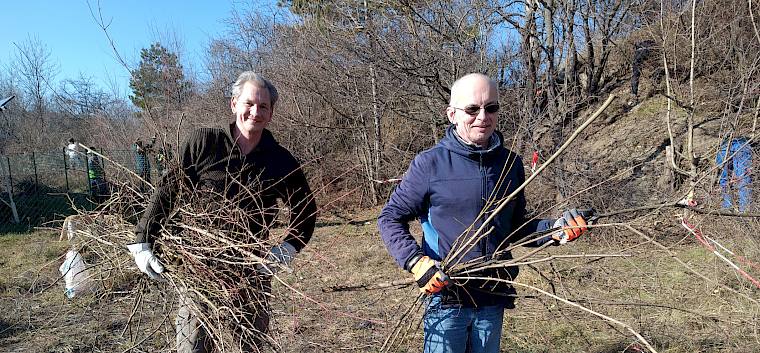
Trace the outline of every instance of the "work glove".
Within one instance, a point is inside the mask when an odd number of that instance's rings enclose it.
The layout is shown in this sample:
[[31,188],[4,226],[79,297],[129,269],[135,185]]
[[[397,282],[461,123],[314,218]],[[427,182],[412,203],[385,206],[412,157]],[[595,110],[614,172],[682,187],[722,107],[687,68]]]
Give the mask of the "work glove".
[[587,221],[579,213],[577,209],[571,209],[564,212],[562,217],[556,220],[554,224],[554,228],[560,228],[562,229],[552,234],[551,238],[561,245],[563,245],[578,238],[588,230],[587,225]]
[[420,291],[429,294],[438,293],[449,284],[449,278],[440,268],[436,262],[427,256],[423,256],[417,261],[411,269],[411,271],[417,284],[420,288]]
[[[287,242],[284,242],[279,245],[273,246],[265,257],[266,263],[257,266],[256,268],[259,273],[267,275],[275,275],[281,268],[285,268],[288,272],[292,272],[291,264],[297,252],[294,246]],[[278,264],[274,266],[272,263]]]
[[164,270],[164,268],[152,252],[150,243],[133,243],[126,246],[134,258],[136,264],[140,271],[146,274],[152,279],[161,281],[164,278],[160,275]]

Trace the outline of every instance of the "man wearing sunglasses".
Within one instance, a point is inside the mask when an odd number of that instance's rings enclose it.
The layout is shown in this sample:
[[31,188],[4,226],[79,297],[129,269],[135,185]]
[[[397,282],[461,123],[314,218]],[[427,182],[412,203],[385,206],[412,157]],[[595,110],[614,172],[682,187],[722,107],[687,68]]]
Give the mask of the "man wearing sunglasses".
[[[461,353],[499,352],[504,308],[514,308],[514,287],[492,279],[514,280],[519,272],[515,266],[483,270],[466,275],[490,280],[452,281],[445,272],[457,264],[512,260],[508,246],[533,232],[548,230],[556,226],[557,231],[533,241],[531,245],[536,246],[551,242],[562,244],[575,239],[586,231],[586,221],[574,210],[566,211],[560,219],[530,219],[527,215],[525,198],[522,191],[485,225],[486,232],[476,233],[502,200],[525,181],[522,159],[504,147],[504,137],[497,132],[499,105],[496,83],[483,74],[469,74],[454,82],[446,114],[451,124],[442,140],[434,147],[417,155],[379,216],[378,227],[387,248],[400,267],[411,272],[421,291],[427,294],[424,321],[424,353],[438,352]],[[409,222],[418,217],[422,225],[423,237],[421,247],[409,232]]]

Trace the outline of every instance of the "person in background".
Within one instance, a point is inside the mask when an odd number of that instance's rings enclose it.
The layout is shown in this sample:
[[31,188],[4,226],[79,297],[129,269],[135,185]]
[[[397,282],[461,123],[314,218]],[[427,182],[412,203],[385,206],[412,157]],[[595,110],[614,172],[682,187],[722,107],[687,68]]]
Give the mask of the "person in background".
[[[142,140],[138,138],[133,145],[133,150],[135,158],[135,170],[138,175],[147,183],[151,183],[150,163],[148,155],[147,149]],[[141,182],[140,185],[140,190],[144,193],[148,191],[148,187],[145,183]]]
[[79,143],[73,138],[70,138],[67,145],[65,149],[67,157],[68,157],[69,163],[71,169],[82,169],[82,163],[80,159]]
[[101,203],[106,200],[110,193],[109,192],[107,183],[105,178],[105,174],[100,157],[88,150],[87,156],[88,170],[88,177],[90,188],[90,195],[92,196],[96,203]]
[[[747,138],[734,138],[723,142],[716,157],[716,163],[720,171],[719,182],[722,192],[722,207],[728,209],[738,206],[739,212],[746,212],[752,201],[751,182],[752,160],[752,148]],[[734,202],[734,189],[739,198]]]
[[167,164],[171,159],[171,145],[166,144],[166,148],[163,146],[158,147],[155,151],[154,155],[155,167],[158,175],[163,176],[167,169]]
[[639,86],[639,82],[643,66],[650,54],[652,48],[656,46],[654,40],[644,40],[644,41],[635,42],[633,58],[631,64],[631,77],[630,82],[631,86],[630,88],[633,99],[629,105],[633,105],[638,104],[639,100],[638,90]]

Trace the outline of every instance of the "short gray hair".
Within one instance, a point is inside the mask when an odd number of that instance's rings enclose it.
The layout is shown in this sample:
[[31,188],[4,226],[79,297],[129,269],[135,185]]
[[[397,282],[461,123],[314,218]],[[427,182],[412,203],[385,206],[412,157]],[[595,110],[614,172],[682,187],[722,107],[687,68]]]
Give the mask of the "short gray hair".
[[242,92],[243,87],[245,83],[250,82],[260,88],[266,88],[269,93],[272,107],[277,101],[279,97],[276,87],[262,76],[252,71],[245,71],[240,74],[236,80],[232,87],[231,93],[234,98],[238,98]]

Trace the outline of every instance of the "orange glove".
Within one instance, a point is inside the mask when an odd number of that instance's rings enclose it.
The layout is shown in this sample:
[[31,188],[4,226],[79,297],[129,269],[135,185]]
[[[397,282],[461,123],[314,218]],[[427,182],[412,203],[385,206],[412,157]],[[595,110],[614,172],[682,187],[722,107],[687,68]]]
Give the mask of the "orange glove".
[[554,227],[560,227],[563,229],[552,234],[552,238],[562,244],[575,240],[588,230],[586,220],[579,213],[576,209],[571,209],[564,212],[562,218],[560,218],[555,222]]
[[415,264],[412,268],[411,271],[421,291],[427,294],[433,294],[439,292],[449,284],[449,277],[444,273],[443,273],[434,260],[431,259],[427,256],[422,256]]

